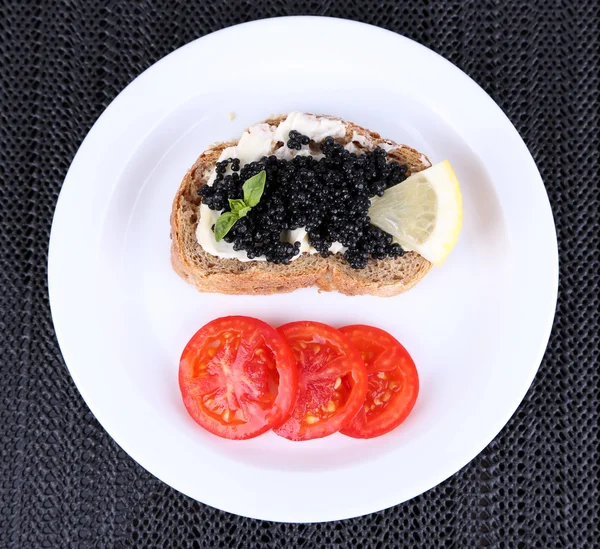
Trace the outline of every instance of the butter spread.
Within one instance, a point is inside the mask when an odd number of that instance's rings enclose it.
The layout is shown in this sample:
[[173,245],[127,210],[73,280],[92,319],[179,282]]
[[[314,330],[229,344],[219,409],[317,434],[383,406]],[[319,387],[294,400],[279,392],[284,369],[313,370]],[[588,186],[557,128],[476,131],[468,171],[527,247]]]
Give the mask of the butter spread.
[[368,149],[372,148],[372,141],[370,138],[357,133],[356,131],[353,131],[352,140],[350,141],[357,143],[363,147]]
[[398,148],[398,145],[392,144],[388,142],[384,141],[383,141],[378,144],[378,146],[388,152],[392,151]]
[[[316,142],[322,141],[328,136],[340,138],[346,136],[346,126],[342,121],[325,118],[317,118],[316,116],[298,112],[292,112],[277,127],[265,123],[256,124],[243,133],[237,145],[223,150],[219,158],[219,162],[231,158],[239,158],[241,166],[253,161],[258,161],[264,156],[274,154],[280,158],[290,159],[297,155],[310,155],[318,159],[323,154],[311,152],[309,145],[302,146],[301,150],[292,150],[284,146],[277,148],[278,144],[287,143],[290,131],[295,130]],[[223,259],[236,259],[240,261],[266,261],[264,256],[249,259],[245,250],[233,250],[234,245],[223,240],[216,242],[212,228],[221,213],[201,204],[196,236],[198,243],[208,253]],[[303,227],[292,231],[282,231],[281,241],[293,243],[300,242],[300,253],[291,259],[297,259],[303,253],[319,253],[310,245],[307,232]],[[334,242],[330,248],[331,253],[343,253],[346,249],[340,242]],[[216,171],[213,170],[207,183],[212,186],[216,178]],[[227,173],[231,173],[228,166]]]

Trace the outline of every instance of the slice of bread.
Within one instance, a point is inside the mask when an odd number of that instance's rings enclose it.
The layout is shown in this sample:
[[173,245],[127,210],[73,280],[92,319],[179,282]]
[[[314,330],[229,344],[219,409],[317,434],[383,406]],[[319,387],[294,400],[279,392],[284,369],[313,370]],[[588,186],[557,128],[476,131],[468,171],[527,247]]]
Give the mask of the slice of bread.
[[[367,294],[385,297],[397,295],[409,289],[424,277],[431,267],[431,263],[416,253],[410,251],[400,258],[388,258],[381,260],[370,259],[366,267],[362,269],[352,269],[341,255],[337,254],[324,258],[317,254],[305,254],[285,265],[256,261],[243,262],[236,259],[222,259],[205,252],[197,242],[196,235],[201,200],[197,190],[206,183],[223,149],[234,145],[238,142],[217,143],[201,154],[193,166],[186,174],[174,199],[171,216],[171,260],[174,269],[183,279],[192,284],[200,291],[230,294],[270,294],[288,292],[315,285],[322,291],[338,291],[347,295],[362,295]],[[354,145],[359,149],[370,150],[381,144],[389,150],[388,158],[408,167],[407,175],[423,170],[431,165],[425,155],[405,145],[398,145],[374,132],[346,121],[346,137],[335,140],[347,145],[355,137]],[[267,119],[266,123],[277,126],[285,119],[286,115]]]

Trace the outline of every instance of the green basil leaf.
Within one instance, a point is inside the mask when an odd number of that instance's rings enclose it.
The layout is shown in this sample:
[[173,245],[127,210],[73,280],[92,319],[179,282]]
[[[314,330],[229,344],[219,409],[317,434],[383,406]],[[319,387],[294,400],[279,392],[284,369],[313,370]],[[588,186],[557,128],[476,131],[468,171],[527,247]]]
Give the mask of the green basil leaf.
[[237,213],[238,217],[241,218],[247,215],[247,213],[252,209],[248,206],[243,207],[245,208],[240,209]]
[[262,196],[264,190],[266,179],[266,173],[264,169],[244,182],[243,186],[244,200],[247,206],[252,207],[256,206],[259,202]]
[[218,242],[230,231],[234,224],[238,221],[239,217],[237,214],[230,212],[224,212],[217,220],[214,228],[215,240]]
[[231,211],[234,213],[238,213],[241,210],[247,206],[244,200],[242,199],[228,199]]

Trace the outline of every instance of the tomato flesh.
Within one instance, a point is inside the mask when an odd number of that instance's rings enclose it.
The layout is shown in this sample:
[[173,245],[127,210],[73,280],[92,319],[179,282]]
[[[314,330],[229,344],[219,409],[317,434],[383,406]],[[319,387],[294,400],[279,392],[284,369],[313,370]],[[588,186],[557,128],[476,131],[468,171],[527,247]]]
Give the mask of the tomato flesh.
[[262,321],[248,317],[232,316],[217,319],[208,323],[193,336],[182,353],[179,370],[179,382],[183,400],[188,412],[197,423],[213,434],[230,439],[245,439],[254,437],[282,423],[288,417],[296,398],[298,378],[294,360],[288,345],[275,329]]
[[279,333],[287,340],[295,359],[299,377],[297,401],[288,420],[275,430],[276,434],[291,440],[306,440],[324,437],[340,430],[353,418],[362,406],[367,390],[367,375],[364,363],[355,347],[337,330],[328,325],[315,322],[302,321],[289,323],[278,328]]
[[413,409],[419,392],[419,382],[418,375],[414,362],[408,352],[393,336],[381,329],[362,325],[352,325],[339,329],[358,349],[366,365],[368,376],[368,388],[365,400],[360,410],[354,418],[341,432],[348,436],[356,438],[373,438],[389,432],[402,423]]

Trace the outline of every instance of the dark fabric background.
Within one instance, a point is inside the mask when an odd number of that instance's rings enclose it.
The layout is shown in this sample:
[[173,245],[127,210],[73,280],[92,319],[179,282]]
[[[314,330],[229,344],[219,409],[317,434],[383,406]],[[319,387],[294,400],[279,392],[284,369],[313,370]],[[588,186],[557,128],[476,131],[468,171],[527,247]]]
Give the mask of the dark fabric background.
[[[599,433],[598,310],[599,248],[599,55],[600,11],[598,2],[538,1],[359,1],[295,2],[286,0],[94,2],[81,1],[0,2],[0,548],[74,547],[247,548],[279,548],[502,547],[576,548],[599,547]],[[54,206],[68,166],[91,125],[121,89],[146,68],[176,48],[211,31],[257,18],[310,13],[360,20],[405,34],[444,55],[476,80],[500,104],[524,138],[540,168],[553,208],[559,237],[561,282],[556,321],[548,350],[532,388],[510,423],[480,456],[444,484],[399,507],[354,520],[319,525],[289,525],[255,521],[226,514],[190,500],[153,478],[121,451],[96,422],[73,385],[57,347],[48,307],[46,273],[47,245]]]

